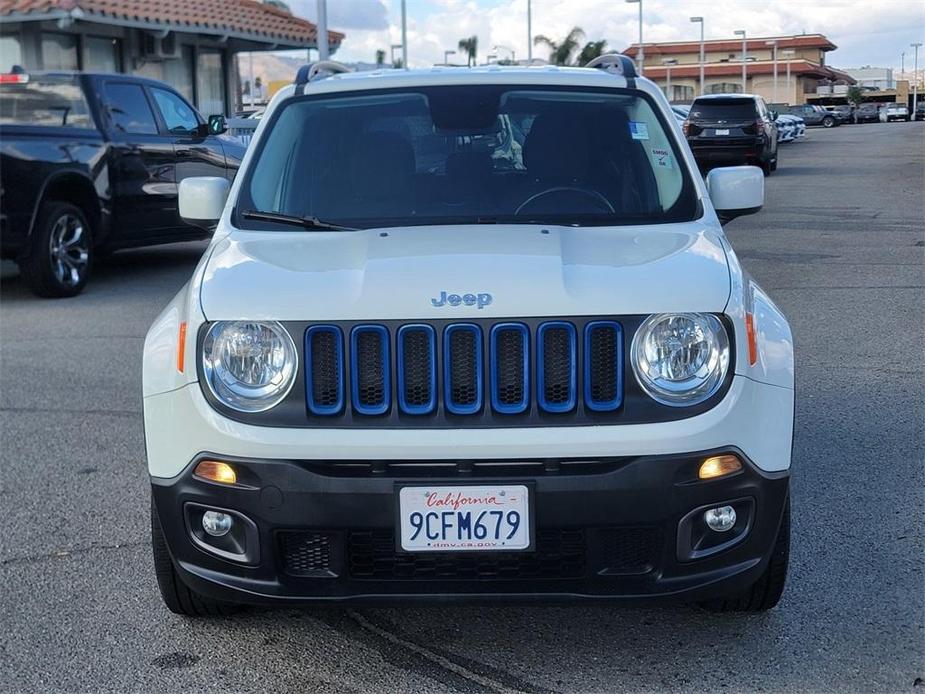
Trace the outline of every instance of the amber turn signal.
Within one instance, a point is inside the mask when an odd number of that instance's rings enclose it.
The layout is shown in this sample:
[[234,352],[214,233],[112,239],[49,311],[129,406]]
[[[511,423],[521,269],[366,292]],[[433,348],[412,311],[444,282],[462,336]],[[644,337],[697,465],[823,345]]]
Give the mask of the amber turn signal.
[[236,484],[236,474],[234,468],[229,464],[222,462],[207,460],[203,460],[196,465],[194,475],[203,479],[224,484]]
[[699,469],[699,479],[704,480],[713,479],[725,476],[742,470],[742,463],[735,455],[727,454],[707,458],[702,463]]

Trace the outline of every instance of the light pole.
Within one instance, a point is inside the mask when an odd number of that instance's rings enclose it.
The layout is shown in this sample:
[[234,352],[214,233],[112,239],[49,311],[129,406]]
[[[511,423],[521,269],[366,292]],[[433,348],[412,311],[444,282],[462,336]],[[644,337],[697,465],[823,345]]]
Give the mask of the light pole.
[[402,48],[402,44],[392,44],[390,47],[390,56],[393,67],[395,63],[395,50]]
[[901,71],[900,75],[901,75],[900,79],[904,78],[904,65],[905,51],[901,51]]
[[791,64],[790,59],[795,56],[795,51],[792,49],[786,49],[781,51],[781,55],[787,59],[786,66],[786,78],[788,95],[787,98],[787,103],[790,104],[790,100],[793,95],[793,90],[791,84]]
[[639,40],[638,38],[639,47],[637,59],[638,71],[640,77],[643,73],[644,56],[643,41],[643,9],[642,0],[626,0],[628,4],[638,3],[639,7],[639,18],[638,22],[639,26]]
[[317,0],[317,13],[318,17],[317,28],[317,44],[319,55],[319,61],[325,61],[329,59],[329,50],[327,26],[327,13],[326,0]]
[[910,46],[914,48],[914,58],[913,81],[913,104],[912,108],[913,120],[917,109],[917,86],[918,88],[917,60],[918,48],[922,46],[921,42],[910,44]]
[[742,37],[742,92],[747,94],[747,69],[746,65],[747,57],[747,44],[746,31],[744,30],[735,30],[734,34]]
[[691,17],[690,20],[693,23],[700,23],[700,93],[702,96],[705,92],[705,82],[704,78],[705,64],[705,54],[704,31],[704,22],[703,17]]
[[773,46],[773,85],[774,103],[778,103],[778,40],[773,40],[771,41],[766,41],[764,45]]
[[401,26],[402,48],[402,68],[406,70],[408,69],[407,47],[407,25],[406,0],[401,0]]
[[532,36],[532,27],[531,0],[527,0],[527,24],[528,40],[527,44],[528,60],[528,65],[532,65],[532,47],[533,43]]
[[449,65],[448,60],[449,55],[455,55],[457,51],[453,50],[448,50],[444,51],[444,65],[447,66]]
[[671,66],[677,64],[677,59],[663,59],[662,63],[666,68],[666,97],[670,103],[672,101],[671,94]]

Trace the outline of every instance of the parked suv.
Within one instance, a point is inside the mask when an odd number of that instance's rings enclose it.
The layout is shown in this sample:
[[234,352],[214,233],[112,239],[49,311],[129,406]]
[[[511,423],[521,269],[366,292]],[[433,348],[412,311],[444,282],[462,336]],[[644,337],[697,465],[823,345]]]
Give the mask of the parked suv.
[[789,551],[789,475],[794,405],[792,336],[784,316],[741,267],[720,225],[762,207],[765,179],[757,167],[716,168],[704,180],[658,85],[638,76],[629,58],[610,54],[581,67],[542,71],[514,66],[348,74],[334,63],[316,64],[273,98],[238,177],[187,178],[180,185],[180,214],[216,233],[190,280],[155,321],[145,340],[143,361],[144,423],[152,496],[152,538],[157,580],[168,609],[188,615],[225,614],[240,604],[289,604],[493,598],[503,604],[541,599],[689,599],[723,611],[763,611],[777,604],[784,587]]
[[683,131],[698,163],[703,167],[718,163],[731,164],[737,163],[758,165],[767,176],[778,167],[778,129],[775,121],[777,114],[769,110],[761,97],[752,95],[722,94],[698,97],[693,103],[687,119],[683,125]]
[[907,105],[898,103],[888,103],[881,109],[879,114],[881,122],[891,122],[897,120],[910,121],[911,119]]
[[802,105],[789,107],[789,113],[799,116],[804,119],[806,126],[821,126],[827,128],[835,127],[839,125],[843,122],[836,114],[831,113],[821,106],[815,105],[806,104]]
[[856,123],[880,122],[880,114],[881,104],[872,102],[860,104],[855,112]]

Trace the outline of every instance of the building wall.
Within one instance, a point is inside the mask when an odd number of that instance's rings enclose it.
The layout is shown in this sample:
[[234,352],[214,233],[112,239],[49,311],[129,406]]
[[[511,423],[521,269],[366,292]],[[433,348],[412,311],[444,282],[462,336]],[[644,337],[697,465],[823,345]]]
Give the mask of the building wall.
[[[776,98],[773,75],[761,75],[747,80],[747,92],[759,95],[768,103],[787,103],[794,105],[806,103],[807,89],[815,91],[817,79],[801,78],[792,73],[789,85],[784,71],[779,71]],[[668,97],[672,102],[687,103],[700,94],[700,78],[679,78],[671,77],[672,94]],[[741,93],[741,75],[735,76],[713,77],[705,76],[705,93]],[[654,82],[665,91],[668,81],[664,78],[657,78]],[[682,92],[692,96],[687,99]]]
[[[661,67],[665,59],[676,59],[679,65],[699,64],[700,60],[698,45],[691,49],[677,52],[644,53],[644,67]],[[778,53],[778,60],[782,63],[786,60],[806,60],[820,65],[824,65],[825,53],[820,48],[801,48],[791,49],[779,48]],[[742,55],[741,50],[712,51],[706,46],[705,63],[741,63]],[[749,47],[747,54],[748,61],[773,61],[773,47],[754,48]]]

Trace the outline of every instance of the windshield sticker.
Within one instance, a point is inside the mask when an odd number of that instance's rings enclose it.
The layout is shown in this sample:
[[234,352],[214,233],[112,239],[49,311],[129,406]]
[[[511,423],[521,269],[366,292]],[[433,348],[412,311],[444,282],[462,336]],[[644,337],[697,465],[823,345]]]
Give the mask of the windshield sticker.
[[670,151],[666,149],[658,148],[652,148],[651,153],[654,158],[655,164],[657,167],[669,169],[673,168]]
[[641,122],[629,121],[629,127],[632,139],[637,140],[648,140],[649,136],[646,123]]

